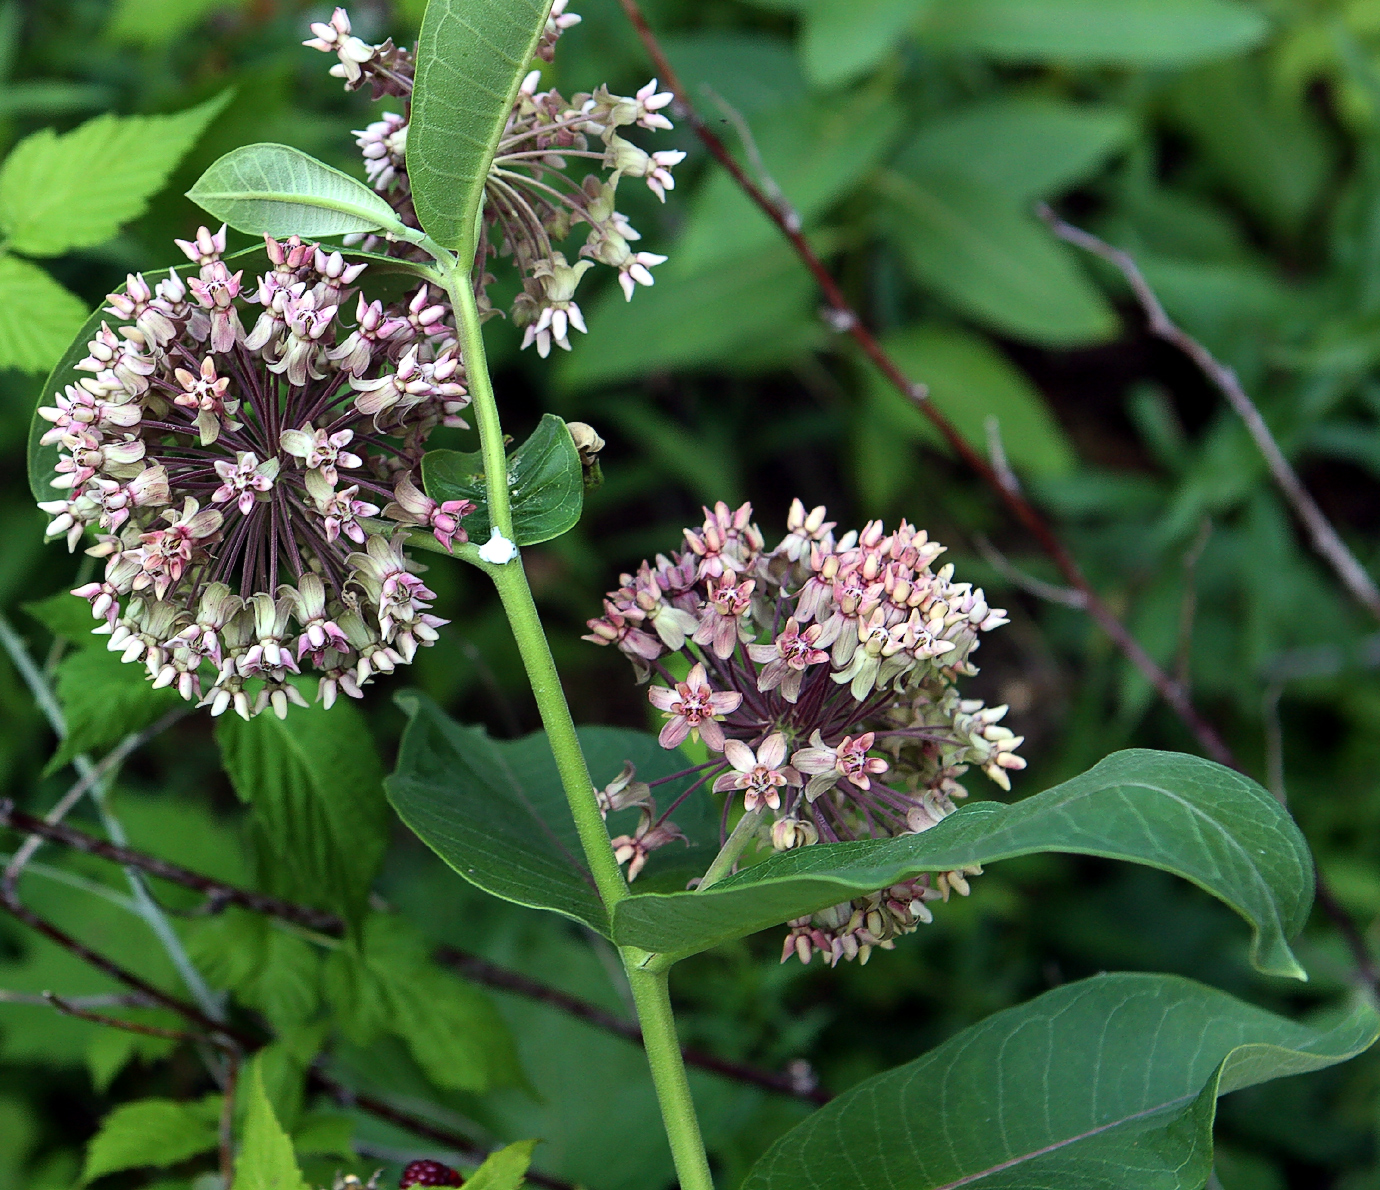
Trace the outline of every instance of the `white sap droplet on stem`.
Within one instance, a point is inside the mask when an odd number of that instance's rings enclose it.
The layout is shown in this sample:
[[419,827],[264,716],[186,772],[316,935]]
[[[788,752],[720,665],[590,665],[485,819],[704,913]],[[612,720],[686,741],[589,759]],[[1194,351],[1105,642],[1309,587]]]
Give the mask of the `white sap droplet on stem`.
[[496,526],[492,531],[489,541],[479,548],[479,555],[482,560],[493,565],[505,565],[515,557],[518,551],[516,545],[504,537]]

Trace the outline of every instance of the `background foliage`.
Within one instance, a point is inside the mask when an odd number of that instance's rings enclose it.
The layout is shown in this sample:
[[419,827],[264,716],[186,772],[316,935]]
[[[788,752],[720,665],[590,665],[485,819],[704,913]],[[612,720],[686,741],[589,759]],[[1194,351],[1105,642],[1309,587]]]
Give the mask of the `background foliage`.
[[[1286,794],[1324,872],[1368,932],[1380,911],[1380,639],[1309,553],[1242,428],[1183,359],[1149,337],[1116,280],[1052,239],[1031,211],[1043,199],[1135,254],[1172,315],[1238,371],[1323,506],[1368,564],[1380,540],[1380,4],[1373,0],[710,0],[645,6],[702,109],[736,146],[742,125],[858,309],[972,443],[988,451],[991,418],[1018,476],[1149,650],[1180,673],[1256,775]],[[616,573],[673,542],[704,501],[752,499],[764,526],[780,527],[792,494],[846,522],[907,515],[951,547],[950,559],[1013,610],[1013,626],[991,638],[977,685],[1030,741],[1017,796],[1039,791],[1128,744],[1194,751],[1193,742],[1084,616],[1013,586],[1011,572],[1056,578],[986,492],[939,450],[926,425],[818,316],[814,286],[772,229],[680,129],[688,160],[670,202],[629,211],[649,247],[672,258],[631,305],[613,288],[583,296],[591,333],[554,367],[520,354],[510,326],[489,324],[501,401],[519,440],[548,412],[592,422],[610,443],[580,526],[527,558],[577,714],[586,721],[642,728],[647,710],[621,659],[577,640]],[[571,925],[492,900],[457,882],[387,814],[380,783],[405,721],[384,682],[360,708],[248,724],[185,718],[125,766],[114,801],[133,844],[202,871],[352,917],[361,927],[362,962],[239,910],[178,920],[203,972],[280,1036],[255,1069],[312,1177],[350,1166],[348,1141],[383,1158],[417,1150],[405,1134],[301,1093],[301,1070],[331,1029],[334,1070],[434,1118],[499,1141],[541,1136],[537,1167],[605,1190],[661,1185],[670,1172],[642,1057],[632,1045],[533,1002],[473,989],[427,956],[451,943],[625,1013],[598,946]],[[370,117],[298,43],[325,10],[282,0],[94,0],[27,6],[0,5],[0,226],[0,475],[0,601],[41,657],[56,639],[55,681],[73,733],[61,755],[15,671],[0,661],[0,776],[4,794],[39,813],[71,783],[70,757],[107,748],[168,709],[86,635],[86,610],[65,596],[78,563],[48,546],[22,477],[25,433],[42,372],[124,272],[167,264],[198,215],[180,193],[222,152],[248,141],[283,141],[357,174],[350,131]],[[778,967],[774,933],[718,948],[678,967],[672,985],[692,1045],[774,1069],[804,1057],[832,1091],[920,1054],[996,1010],[1104,968],[1180,972],[1294,1017],[1340,992],[1350,968],[1335,935],[1319,921],[1297,949],[1313,980],[1303,987],[1253,974],[1241,923],[1215,901],[1162,873],[1049,855],[1000,865],[914,937],[861,968]],[[53,1190],[108,1169],[113,1185],[185,1187],[215,1140],[213,1090],[188,1056],[28,1004],[0,1003],[0,1187]],[[1228,1190],[1380,1187],[1380,1056],[1234,1094],[1222,1103],[1217,1177]],[[454,715],[511,738],[536,726],[504,622],[483,582],[442,561],[427,574],[453,624],[415,666],[413,681]],[[30,903],[158,982],[173,976],[112,867],[47,848],[23,884]],[[796,1101],[696,1072],[695,1089],[726,1186],[808,1109]],[[614,0],[583,0],[584,24],[562,40],[554,81],[564,90],[640,86],[650,71]],[[0,918],[0,989],[84,996],[110,988],[64,953]],[[128,1131],[164,1128],[188,1149],[166,1175],[124,1171],[116,1137],[84,1152],[102,1117],[133,1100],[166,1104]],[[414,36],[420,2],[352,7],[365,38]],[[79,168],[64,178],[44,170],[51,128]],[[198,899],[158,884],[161,901],[190,911]]]

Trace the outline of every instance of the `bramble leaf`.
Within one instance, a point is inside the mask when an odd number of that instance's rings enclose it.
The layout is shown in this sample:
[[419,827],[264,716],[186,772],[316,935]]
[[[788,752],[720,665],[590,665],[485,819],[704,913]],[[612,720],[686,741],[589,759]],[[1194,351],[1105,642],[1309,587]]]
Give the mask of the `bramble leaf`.
[[534,1150],[539,1141],[534,1139],[517,1142],[492,1153],[465,1183],[472,1190],[520,1190]]
[[104,1118],[99,1131],[88,1146],[82,1180],[88,1182],[112,1172],[148,1166],[166,1167],[215,1148],[218,1142],[218,1123],[222,1097],[214,1094],[194,1104],[162,1099],[147,1099],[121,1105]]
[[30,262],[7,255],[0,257],[0,368],[13,368],[27,372],[42,372],[56,363],[80,326],[85,313],[85,303],[53,279],[41,268]]
[[253,1061],[240,1081],[246,1109],[239,1153],[236,1158],[233,1190],[308,1190],[296,1161],[291,1141],[278,1121],[266,1093],[258,1061]]
[[1218,1096],[1240,1088],[1345,1062],[1373,1045],[1380,1028],[1375,1009],[1362,1001],[1326,1028],[1295,1023],[1183,978],[1149,974],[1112,974],[1065,985],[1024,1004],[997,1013],[914,1061],[856,1085],[775,1142],[749,1173],[742,1190],[850,1190],[878,1185],[918,1190],[1025,1190],[1032,1187],[1078,1187],[1082,1190],[1201,1190],[1212,1171],[1212,1129]]

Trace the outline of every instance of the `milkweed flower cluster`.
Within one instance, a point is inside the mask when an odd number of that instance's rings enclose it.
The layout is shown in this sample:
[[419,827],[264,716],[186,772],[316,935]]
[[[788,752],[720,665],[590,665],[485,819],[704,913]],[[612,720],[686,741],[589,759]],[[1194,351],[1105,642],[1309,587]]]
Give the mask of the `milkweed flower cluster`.
[[193,266],[151,284],[138,274],[107,299],[109,316],[75,368],[82,376],[38,414],[51,424],[41,443],[58,451],[50,482],[58,497],[39,506],[53,517],[47,533],[74,548],[89,533],[97,543],[86,552],[106,562],[103,577],[78,588],[121,660],[142,664],[155,687],[170,686],[218,715],[232,708],[243,717],[305,701],[292,679],[308,669],[319,674],[318,698],[329,706],[341,692],[356,698],[373,675],[409,663],[445,622],[428,612],[433,597],[400,545],[373,517],[429,531],[444,545],[467,540],[461,520],[474,506],[460,500],[437,505],[414,480],[429,432],[438,425],[461,426],[469,400],[449,307],[423,284],[401,303],[371,301],[355,286],[367,267],[311,243],[265,239],[269,269],[252,282],[224,261],[225,233],[201,228],[193,240],[177,242]]
[[[822,507],[807,511],[798,499],[791,505],[785,538],[769,549],[748,505],[706,509],[703,525],[686,530],[682,549],[623,575],[584,639],[623,651],[649,689],[649,700],[665,719],[659,740],[666,749],[699,738],[719,761],[700,780],[727,795],[724,826],[734,805],[760,815],[759,836],[777,850],[925,831],[951,813],[966,791],[957,778],[974,766],[1006,791],[1009,773],[1026,765],[1017,752],[1022,740],[1001,724],[1008,708],[961,697],[957,682],[977,672],[972,659],[982,634],[1008,622],[1004,611],[989,606],[982,590],[955,580],[952,564],[937,565],[945,548],[905,521],[889,533],[879,520],[840,535]],[[862,958],[932,918],[927,902],[967,891],[971,868],[919,878],[790,923],[783,957]],[[663,818],[651,818],[624,848],[634,859],[677,836]],[[629,775],[617,804],[628,804]]]
[[[633,127],[655,132],[673,127],[664,112],[674,97],[653,79],[632,96],[618,96],[604,87],[566,99],[554,90],[540,90],[541,70],[535,68],[523,80],[488,174],[476,273],[477,294],[482,314],[494,314],[486,289],[495,278],[486,271],[490,256],[510,257],[523,282],[510,310],[516,325],[524,330],[523,348],[534,345],[545,358],[553,344],[570,351],[569,331],[587,329],[574,295],[582,276],[598,262],[615,269],[625,297],[630,301],[637,286],[654,284],[651,269],[667,258],[635,247],[641,236],[614,206],[621,179],[641,179],[661,201],[675,185],[671,169],[686,157],[680,150],[646,151],[622,134]],[[330,74],[344,79],[347,91],[369,85],[376,100],[385,95],[408,100],[413,86],[413,57],[388,41],[372,47],[353,35],[346,10],[337,8],[330,22],[312,25],[314,37],[303,44],[338,56]],[[410,226],[418,226],[406,164],[409,115],[383,111],[381,118],[356,133],[369,180]],[[581,20],[566,9],[567,0],[555,0],[536,57],[551,62],[559,36]],[[573,264],[557,246],[582,224],[589,230]],[[415,250],[369,237],[366,248],[403,253]],[[577,180],[567,171],[575,159],[596,170]]]

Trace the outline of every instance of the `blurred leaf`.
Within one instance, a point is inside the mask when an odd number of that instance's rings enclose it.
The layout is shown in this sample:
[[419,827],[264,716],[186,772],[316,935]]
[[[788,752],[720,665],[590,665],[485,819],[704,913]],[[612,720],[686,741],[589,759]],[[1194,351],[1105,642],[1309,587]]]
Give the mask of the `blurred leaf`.
[[479,1092],[502,1086],[523,1085],[512,1036],[487,995],[431,962],[424,942],[408,923],[394,916],[376,914],[367,919],[359,944],[336,951],[327,966],[328,994],[339,1025],[347,1037],[358,1045],[369,1045],[383,1032],[400,1036],[429,1080],[442,1089]]
[[106,113],[61,136],[48,128],[33,134],[16,146],[0,168],[0,231],[9,239],[11,248],[30,255],[55,256],[74,248],[93,246],[111,238],[122,225],[144,213],[149,198],[163,187],[173,170],[208,125],[228,103],[232,93],[225,91],[198,106],[170,115],[121,117]]
[[103,638],[95,638],[95,644],[70,653],[59,663],[56,679],[56,692],[65,716],[68,733],[46,769],[54,772],[82,753],[100,753],[116,745],[128,734],[145,729],[182,702],[174,689],[153,689],[143,664],[123,664],[119,655],[106,651]]
[[88,1182],[111,1172],[148,1166],[167,1167],[217,1147],[222,1096],[212,1094],[194,1104],[162,1099],[146,1099],[122,1105],[105,1117],[98,1132],[88,1146],[82,1180]]
[[233,1190],[308,1190],[296,1162],[291,1142],[279,1123],[265,1091],[258,1062],[252,1061],[241,1076],[240,1089],[246,1107],[240,1146],[235,1163]]
[[898,172],[924,179],[936,175],[959,176],[1001,192],[1013,207],[1026,208],[1036,199],[1051,197],[1092,176],[1133,134],[1129,113],[1119,108],[1068,103],[1039,96],[1010,95],[987,100],[946,113],[924,125],[893,163]]
[[1236,54],[1261,43],[1270,26],[1261,14],[1238,0],[968,0],[961,4],[941,4],[931,9],[919,32],[923,43],[941,51],[978,53],[1002,60],[1023,62],[1048,61],[1073,64],[1152,67],[1181,65]]
[[398,225],[398,218],[386,201],[366,185],[294,148],[278,144],[252,144],[230,151],[211,165],[186,194],[212,216],[250,234],[320,236],[365,232]]
[[[529,438],[508,457],[508,476],[515,541],[520,546],[539,544],[563,535],[579,522],[583,506],[583,467],[569,431],[561,418],[547,412]],[[423,455],[422,471],[426,493],[439,503],[464,498],[479,506],[462,522],[471,539],[482,544],[489,538],[490,526],[482,454],[439,449]]]
[[[178,1043],[171,1039],[147,1036],[114,1027],[106,1027],[94,1035],[87,1049],[86,1060],[93,1087],[99,1095],[105,1095],[114,1079],[136,1058],[146,1063],[167,1057],[176,1049]],[[153,1013],[124,1010],[119,1015],[121,1019],[128,1019],[175,1029],[184,1022],[167,1012],[157,1014],[162,1019],[148,1019]]]
[[265,713],[245,722],[227,715],[215,730],[226,772],[241,800],[250,804],[274,858],[263,875],[282,893],[356,918],[361,914],[387,845],[388,815],[382,788],[382,769],[368,725],[356,707],[343,703],[328,711],[319,706],[294,708],[290,723]]
[[1164,975],[1104,974],[1056,989],[965,1030],[925,1056],[853,1087],[778,1141],[751,1171],[743,1190],[842,1190],[884,1184],[916,1190],[964,1185],[987,1189],[1076,1185],[1085,1190],[1201,1190],[1211,1172],[1212,1128],[1218,1096],[1245,1086],[1345,1062],[1371,1046],[1380,1030],[1375,1010],[1363,1002],[1325,1029],[1297,1024],[1190,981]]
[[931,0],[811,0],[804,8],[804,26],[801,46],[806,72],[812,82],[823,87],[841,86],[862,75],[872,68],[888,53],[899,38],[920,19],[930,6]]
[[48,117],[101,108],[111,105],[113,94],[109,88],[100,84],[74,83],[51,79],[38,79],[17,83],[6,83],[0,91],[0,115],[13,116]]
[[321,960],[314,946],[264,917],[231,907],[208,921],[197,922],[188,935],[188,950],[198,968],[215,987],[231,991],[241,1005],[262,1013],[278,1032],[300,1025],[312,1017],[319,1003]]
[[[950,420],[966,441],[985,456],[988,452],[987,418],[996,417],[1007,459],[1017,468],[1038,475],[1062,475],[1072,471],[1077,460],[1065,434],[1030,381],[984,338],[952,327],[920,324],[884,337],[884,347],[904,372],[929,386],[929,401]],[[874,370],[868,370],[869,406],[877,414],[873,424],[877,433],[914,441],[923,441],[947,449],[929,419]],[[900,492],[898,486],[890,484],[876,493],[879,504],[885,504]]]
[[[892,144],[901,127],[901,116],[890,94],[872,88],[857,95],[827,103],[798,103],[763,115],[751,123],[750,131],[767,172],[800,218],[803,227],[809,228],[835,203],[856,187]],[[714,269],[729,273],[754,267],[742,258],[778,245],[781,233],[724,170],[715,170],[694,196],[687,228],[672,250],[670,260],[657,284],[664,284],[672,274],[686,276]],[[744,160],[749,176],[757,177],[758,167]],[[636,300],[646,300],[647,294],[636,294]]]
[[55,281],[43,270],[30,262],[7,255],[0,255],[0,368],[13,368],[27,372],[42,372],[55,365],[81,325],[86,307],[83,301]]
[[355,1123],[350,1116],[323,1112],[314,1112],[305,1116],[292,1135],[294,1150],[304,1155],[317,1155],[334,1156],[351,1161],[356,1156],[353,1146]]
[[807,100],[807,85],[793,46],[785,39],[754,32],[704,29],[683,33],[669,33],[661,38],[662,46],[694,102],[712,112],[715,96],[722,99],[744,117],[803,102]]
[[1067,250],[1027,213],[1014,209],[1001,191],[951,175],[926,178],[923,182],[890,171],[879,176],[878,187],[886,202],[886,228],[919,282],[935,291],[964,312],[1008,335],[1048,345],[1065,347],[1101,341],[1115,335],[1118,325],[1114,312],[1073,261]]
[[219,10],[244,6],[246,0],[117,0],[107,28],[107,37],[117,43],[129,43],[149,47],[164,46],[174,41],[200,24],[211,14]]
[[519,1190],[524,1184],[524,1176],[530,1164],[533,1150],[539,1142],[537,1139],[517,1142],[490,1154],[481,1166],[465,1182],[473,1190]]
[[639,894],[616,904],[613,936],[617,943],[670,954],[692,953],[919,875],[1048,851],[1105,856],[1155,867],[1188,879],[1236,910],[1253,927],[1251,961],[1265,973],[1307,979],[1287,945],[1306,922],[1313,894],[1313,868],[1308,848],[1292,819],[1269,792],[1238,773],[1195,756],[1138,749],[1114,753],[1080,776],[1012,805],[985,801],[963,808],[923,834],[812,847],[776,854],[725,879],[703,893]]
[[774,245],[727,268],[716,267],[689,277],[670,273],[626,303],[617,287],[607,287],[587,314],[589,333],[556,373],[562,386],[573,389],[637,378],[650,371],[776,364],[812,346],[824,333],[813,317],[814,282],[788,245]]
[[520,84],[529,69],[550,8],[550,0],[429,0],[418,39],[407,152],[407,165],[418,219],[427,232],[446,247],[455,248],[472,240],[488,171]]

